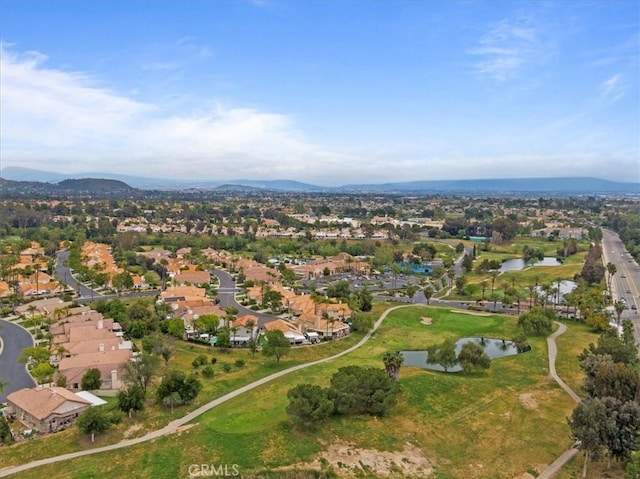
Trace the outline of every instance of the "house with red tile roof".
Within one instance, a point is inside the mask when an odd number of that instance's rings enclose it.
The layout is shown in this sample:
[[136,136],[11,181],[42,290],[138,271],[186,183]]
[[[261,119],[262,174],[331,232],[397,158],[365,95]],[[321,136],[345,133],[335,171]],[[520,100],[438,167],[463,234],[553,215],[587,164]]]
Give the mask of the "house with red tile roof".
[[28,427],[32,428],[41,433],[56,432],[74,424],[77,416],[91,406],[91,402],[64,388],[56,387],[44,387],[42,388],[26,388],[10,393],[7,397],[7,402],[10,412],[16,415],[16,419]]

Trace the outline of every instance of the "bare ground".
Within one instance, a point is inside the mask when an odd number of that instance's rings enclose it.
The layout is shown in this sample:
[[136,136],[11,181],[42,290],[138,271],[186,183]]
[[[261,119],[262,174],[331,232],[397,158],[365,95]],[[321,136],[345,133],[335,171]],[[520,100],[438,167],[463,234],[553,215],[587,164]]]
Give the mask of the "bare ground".
[[406,443],[402,451],[393,452],[370,449],[360,449],[350,444],[343,442],[337,442],[329,446],[325,452],[321,453],[319,457],[310,463],[298,464],[294,467],[320,470],[322,465],[329,463],[341,477],[356,476],[363,471],[370,471],[381,477],[397,478],[426,477],[431,474],[433,467],[433,462],[424,455],[423,451],[410,443]]

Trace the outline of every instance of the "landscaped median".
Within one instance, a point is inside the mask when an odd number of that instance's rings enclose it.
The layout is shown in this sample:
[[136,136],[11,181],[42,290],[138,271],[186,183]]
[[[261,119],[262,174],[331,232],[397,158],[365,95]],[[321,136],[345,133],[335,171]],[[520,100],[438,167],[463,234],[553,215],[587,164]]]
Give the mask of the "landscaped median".
[[[373,451],[385,451],[406,462],[425,461],[415,478],[427,473],[427,463],[443,477],[515,477],[524,472],[538,470],[554,461],[571,443],[566,418],[574,407],[573,401],[549,377],[545,337],[530,339],[533,349],[526,353],[494,360],[487,372],[472,374],[446,374],[415,368],[402,368],[400,375],[401,395],[398,403],[387,417],[332,417],[314,431],[299,431],[292,428],[286,414],[286,393],[292,387],[303,382],[325,386],[336,369],[347,365],[382,366],[382,356],[387,351],[424,349],[431,344],[467,336],[479,336],[511,339],[517,334],[516,319],[500,315],[474,316],[441,308],[410,306],[392,311],[369,341],[347,355],[291,373],[250,390],[206,412],[175,434],[119,450],[88,456],[45,466],[48,477],[114,477],[120,475],[155,478],[189,477],[191,465],[233,465],[244,475],[254,471],[297,467],[303,469],[322,467],[334,459],[333,470],[346,473],[347,461],[341,461],[335,451],[345,449],[351,455],[369,457]],[[0,455],[15,464],[35,459],[34,455],[19,460],[5,448]],[[43,475],[40,468],[20,473],[20,477],[37,477]],[[430,326],[420,322],[424,316],[432,318]]]

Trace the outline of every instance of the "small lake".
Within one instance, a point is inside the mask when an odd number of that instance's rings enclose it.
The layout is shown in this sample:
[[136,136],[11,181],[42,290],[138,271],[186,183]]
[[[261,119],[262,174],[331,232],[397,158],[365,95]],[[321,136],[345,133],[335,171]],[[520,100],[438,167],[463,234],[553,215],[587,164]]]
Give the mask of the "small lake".
[[[520,258],[516,258],[514,259],[510,259],[503,262],[499,271],[501,272],[522,270],[526,265],[524,259]],[[563,264],[556,258],[550,257],[546,257],[541,261],[531,264],[531,266],[557,266]]]
[[[492,359],[504,357],[518,354],[518,350],[512,342],[508,340],[497,339],[477,337],[462,338],[456,342],[456,356],[460,352],[462,345],[468,342],[474,342],[484,347],[484,352]],[[427,354],[426,350],[421,351],[400,351],[404,358],[404,365],[437,371],[444,371],[443,367],[437,364],[426,364]],[[448,372],[457,372],[462,370],[461,365],[456,365],[448,369]]]

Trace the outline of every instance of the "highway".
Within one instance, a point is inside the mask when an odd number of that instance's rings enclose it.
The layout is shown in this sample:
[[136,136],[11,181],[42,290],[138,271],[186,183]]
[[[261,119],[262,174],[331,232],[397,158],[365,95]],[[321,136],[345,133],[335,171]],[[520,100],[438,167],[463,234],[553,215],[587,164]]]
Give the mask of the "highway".
[[[609,230],[603,229],[603,238],[602,242],[603,254],[603,262],[605,266],[609,263],[615,264],[617,270],[613,277],[611,287],[614,300],[625,299],[627,306],[621,316],[621,320],[626,319],[631,319],[634,324],[636,341],[640,343],[640,315],[638,315],[638,309],[640,309],[640,267],[628,252],[616,233]],[[605,273],[606,277],[608,281],[608,273]]]

